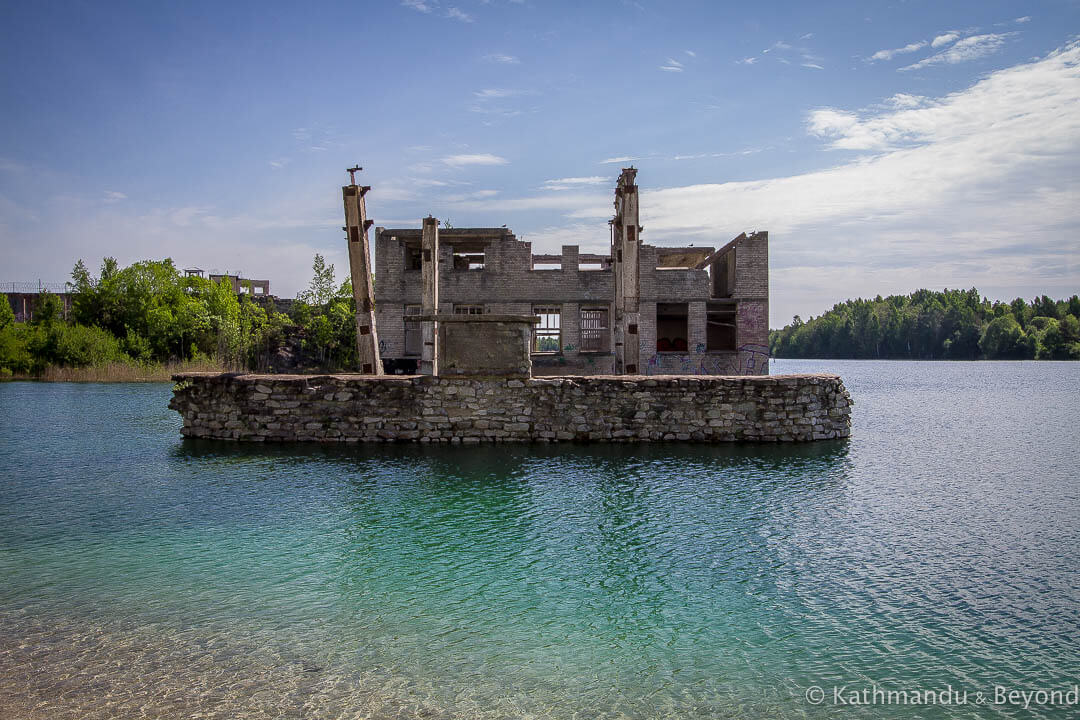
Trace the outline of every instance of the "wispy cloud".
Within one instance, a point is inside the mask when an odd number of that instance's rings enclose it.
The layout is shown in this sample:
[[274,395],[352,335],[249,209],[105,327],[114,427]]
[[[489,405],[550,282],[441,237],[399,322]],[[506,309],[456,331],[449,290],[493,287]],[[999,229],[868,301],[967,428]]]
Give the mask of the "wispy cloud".
[[474,22],[474,19],[469,15],[453,5],[446,10],[446,17],[468,23]]
[[915,52],[927,46],[926,41],[917,41],[909,44],[900,48],[879,50],[868,59],[872,62],[877,61],[886,61],[891,59],[897,55]]
[[791,50],[793,46],[781,40],[775,42],[772,46],[763,50],[761,54],[766,54],[776,50]]
[[960,35],[958,31],[948,31],[946,32],[935,36],[931,43],[931,47],[935,49],[949,44],[959,39]]
[[1032,18],[1029,16],[1023,16],[1015,19],[1014,22],[1018,24],[1023,24],[1029,22]]
[[104,201],[107,203],[115,203],[124,200],[128,197],[125,193],[117,191],[107,190],[104,194]]
[[602,160],[599,164],[612,164],[636,161],[641,159],[640,157],[626,156],[616,156],[618,157],[613,157]]
[[757,61],[757,57],[746,57],[741,60],[737,60],[735,64],[753,65]]
[[900,68],[901,71],[917,70],[931,65],[944,63],[953,64],[969,61],[994,53],[1002,46],[1007,39],[1017,34],[1015,31],[1010,33],[990,34],[977,35],[964,38],[958,41],[948,49],[926,58],[916,63]]
[[611,178],[600,176],[591,176],[587,177],[571,177],[547,180],[544,183],[543,190],[560,191],[578,189],[583,186],[606,183],[611,181]]
[[482,56],[484,60],[491,62],[503,64],[517,64],[521,61],[517,57],[505,54],[497,53]]
[[442,162],[450,167],[479,166],[495,166],[507,164],[509,161],[502,157],[492,154],[483,153],[479,154],[460,154],[452,155],[442,158]]
[[696,52],[695,52],[691,50],[684,50],[685,54],[693,58],[696,58]]
[[401,0],[401,6],[423,13],[431,13],[433,9],[433,5],[423,0]]
[[[776,61],[785,65],[792,65],[793,59],[803,67],[813,69],[823,69],[823,58],[818,55],[805,45],[796,46],[780,40],[761,52],[762,56],[772,53]],[[748,57],[736,62],[738,64],[753,65],[756,59]],[[799,38],[804,40],[813,37],[811,32]],[[793,57],[798,54],[798,59]]]
[[684,68],[682,63],[672,58],[668,58],[664,65],[660,65],[659,69],[669,72],[682,72]]

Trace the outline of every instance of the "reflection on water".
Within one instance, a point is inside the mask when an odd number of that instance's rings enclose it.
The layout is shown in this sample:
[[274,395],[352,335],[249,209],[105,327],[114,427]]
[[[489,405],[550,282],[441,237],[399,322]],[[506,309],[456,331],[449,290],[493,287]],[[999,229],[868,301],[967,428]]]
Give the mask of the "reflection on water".
[[[1078,664],[1080,500],[1070,469],[1080,459],[1075,443],[1060,442],[1058,423],[1078,406],[1072,366],[1059,364],[1017,374],[1012,364],[854,363],[842,370],[856,400],[855,433],[850,441],[778,446],[254,446],[178,439],[178,418],[164,408],[168,387],[1,384],[0,464],[0,568],[0,706],[3,717],[591,717],[798,717],[831,715],[802,699],[809,685],[952,686],[972,690],[1068,683]],[[1003,412],[1045,429],[1037,458],[1014,451],[1021,438],[998,421]],[[929,715],[968,717],[961,710],[936,708]],[[904,714],[903,708],[876,708],[862,715]],[[1054,501],[1033,507],[1032,494]]]

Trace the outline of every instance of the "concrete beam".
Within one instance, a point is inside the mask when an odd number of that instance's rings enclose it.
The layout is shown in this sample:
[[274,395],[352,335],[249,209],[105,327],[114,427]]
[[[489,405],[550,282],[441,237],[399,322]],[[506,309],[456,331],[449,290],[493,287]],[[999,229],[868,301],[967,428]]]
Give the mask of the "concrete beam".
[[422,314],[430,319],[421,320],[421,338],[422,342],[420,374],[438,376],[438,348],[437,344],[438,322],[431,317],[439,313],[439,222],[436,218],[429,216],[423,220],[421,243],[422,298],[421,307]]
[[355,313],[357,358],[358,368],[362,374],[382,375],[383,371],[378,342],[375,313],[371,258],[367,231],[371,223],[366,216],[366,206],[364,196],[369,187],[352,184],[342,188],[343,194],[347,240],[351,278],[356,309]]

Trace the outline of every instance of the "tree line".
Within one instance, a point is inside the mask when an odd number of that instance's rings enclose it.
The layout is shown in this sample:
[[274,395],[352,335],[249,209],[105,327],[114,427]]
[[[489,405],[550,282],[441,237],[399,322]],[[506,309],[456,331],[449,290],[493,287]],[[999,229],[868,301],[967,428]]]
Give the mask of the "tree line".
[[770,350],[773,357],[783,358],[968,360],[985,359],[1080,359],[1080,297],[1074,295],[1066,300],[1054,300],[1044,294],[1028,302],[1019,297],[1009,303],[990,301],[974,289],[934,291],[923,289],[910,294],[851,300],[838,304],[821,316],[803,321],[796,315],[790,325],[770,332]]
[[183,275],[170,259],[141,261],[122,268],[114,258],[105,258],[96,277],[80,259],[70,275],[71,308],[66,317],[59,297],[46,292],[37,296],[31,321],[17,323],[9,302],[0,303],[0,375],[39,375],[50,366],[70,368],[93,367],[114,363],[144,365],[202,362],[225,369],[268,370],[284,354],[291,369],[344,369],[355,364],[355,325],[351,281],[337,285],[334,266],[316,254],[311,283],[284,314],[235,291],[227,278],[215,283],[203,277]]

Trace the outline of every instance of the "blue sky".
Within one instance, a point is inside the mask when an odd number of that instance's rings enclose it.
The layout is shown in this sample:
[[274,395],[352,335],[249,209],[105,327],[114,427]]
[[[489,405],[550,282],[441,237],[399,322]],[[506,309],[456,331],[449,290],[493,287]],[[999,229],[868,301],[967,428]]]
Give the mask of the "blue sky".
[[645,243],[720,245],[746,229],[770,230],[773,327],[820,312],[849,297],[973,285],[992,298],[1080,292],[1080,2],[702,3],[390,0],[346,3],[5,3],[0,52],[0,281],[64,281],[79,257],[95,269],[106,254],[126,263],[152,257],[270,279],[274,293],[289,297],[308,282],[314,252],[346,270],[340,191],[348,165],[362,164],[371,218],[383,226],[416,226],[429,213],[460,226],[509,226],[539,253],[576,243],[585,251],[604,251],[614,182],[622,166],[639,167]]

